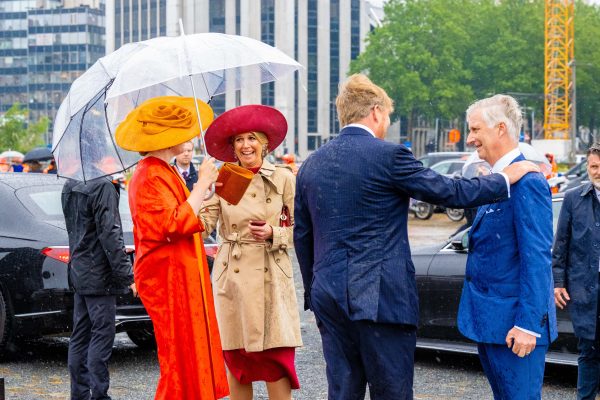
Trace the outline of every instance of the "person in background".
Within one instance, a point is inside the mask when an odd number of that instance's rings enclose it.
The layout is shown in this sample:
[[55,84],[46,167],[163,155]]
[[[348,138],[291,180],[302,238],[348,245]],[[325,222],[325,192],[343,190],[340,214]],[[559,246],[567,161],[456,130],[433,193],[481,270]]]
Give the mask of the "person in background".
[[134,227],[134,238],[136,253],[134,268],[135,281],[142,301],[152,321],[157,344],[160,373],[155,399],[194,399],[211,400],[228,395],[228,389],[219,332],[214,309],[210,279],[204,247],[200,234],[204,229],[198,215],[209,187],[216,180],[218,173],[213,159],[207,157],[202,163],[198,182],[190,193],[178,171],[170,163],[175,156],[183,152],[185,144],[201,131],[200,118],[204,128],[213,121],[213,111],[205,102],[191,98],[165,96],[147,100],[130,112],[116,130],[115,138],[118,145],[125,150],[139,152],[142,156],[129,183],[129,201]]
[[13,172],[11,164],[4,159],[5,158],[0,158],[0,173]]
[[298,168],[295,162],[295,157],[292,153],[287,153],[282,156],[282,161],[290,167],[294,175],[296,175],[298,171]]
[[53,158],[49,163],[47,167],[43,172],[47,174],[57,174],[57,169],[56,162]]
[[193,141],[189,141],[185,143],[184,142],[183,147],[184,151],[176,156],[175,157],[173,164],[181,175],[186,183],[186,187],[191,191],[194,185],[198,180],[198,175],[196,170],[192,162],[193,150]]
[[112,351],[115,335],[116,296],[128,293],[130,289],[136,294],[131,263],[125,248],[119,209],[119,195],[108,177],[101,177],[85,182],[68,179],[64,185],[61,199],[69,240],[70,256],[68,266],[69,281],[74,290],[73,331],[69,341],[68,364],[71,381],[71,400],[109,399],[109,375],[108,364]]
[[[550,343],[558,336],[552,290],[551,254],[552,236],[552,203],[550,189],[542,173],[528,173],[510,188],[510,197],[479,208],[469,233],[469,251],[458,317],[458,328],[463,335],[477,343],[480,360],[496,400],[522,399],[532,400],[541,398],[546,353]],[[466,117],[469,127],[467,145],[476,147],[479,157],[492,167],[492,175],[525,159],[518,148],[518,138],[522,123],[522,112],[516,100],[508,95],[497,95],[474,102],[467,110]]]
[[507,198],[509,186],[535,167],[532,163],[514,165],[499,173],[469,180],[447,178],[423,166],[405,146],[385,141],[393,106],[392,101],[383,89],[370,81],[364,74],[354,74],[340,85],[336,105],[342,129],[338,137],[318,149],[300,167],[296,185],[294,241],[305,290],[305,308],[313,310],[323,343],[323,352],[327,365],[329,399],[364,399],[367,383],[371,400],[401,400],[413,398],[414,355],[418,320],[418,295],[407,230],[408,206],[411,198],[455,208],[471,207]]
[[566,192],[560,212],[552,255],[552,264],[554,280],[554,296],[556,306],[561,309],[568,308],[575,335],[578,339],[578,367],[577,400],[592,400],[596,398],[600,382],[600,326],[598,322],[600,317],[600,188],[600,143],[595,143],[587,151],[587,170],[590,182]]
[[232,109],[220,115],[207,130],[205,140],[209,153],[222,161],[235,162],[254,173],[249,186],[237,206],[216,195],[202,208],[201,215],[207,234],[218,226],[222,243],[215,258],[213,274],[213,288],[231,394],[231,400],[251,400],[253,396],[252,381],[265,381],[270,400],[288,400],[292,398],[291,390],[300,388],[295,367],[295,348],[302,345],[292,263],[289,255],[293,247],[293,241],[295,177],[287,166],[270,164],[264,157],[282,142],[287,132],[287,123],[284,116],[276,109],[261,105],[247,105]]

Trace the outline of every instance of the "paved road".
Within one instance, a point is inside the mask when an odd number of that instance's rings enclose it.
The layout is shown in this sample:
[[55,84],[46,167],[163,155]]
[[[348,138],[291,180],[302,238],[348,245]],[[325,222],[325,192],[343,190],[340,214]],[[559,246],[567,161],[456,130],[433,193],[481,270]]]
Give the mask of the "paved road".
[[[66,364],[67,352],[67,338],[49,338],[25,344],[8,360],[0,363],[0,376],[5,378],[7,399],[31,400],[46,399],[67,399],[69,394],[69,381]],[[426,351],[418,351],[416,356],[414,389],[416,399],[491,399],[491,393],[476,357]],[[122,334],[117,337],[111,364],[111,394],[114,399],[138,400],[152,399],[158,376],[158,369],[155,352],[139,349]],[[312,313],[301,311],[301,325],[304,347],[297,351],[297,367],[302,388],[293,394],[296,400],[318,400],[327,398],[325,367],[321,351],[321,343]],[[448,237],[460,224],[449,221],[447,217],[437,214],[429,221],[416,221],[411,218],[409,224],[409,232],[413,246],[435,243]],[[548,367],[546,375],[543,399],[562,400],[575,398],[576,369],[571,367]],[[265,386],[257,383],[255,399],[267,399]],[[296,275],[298,298],[302,298],[300,276]]]

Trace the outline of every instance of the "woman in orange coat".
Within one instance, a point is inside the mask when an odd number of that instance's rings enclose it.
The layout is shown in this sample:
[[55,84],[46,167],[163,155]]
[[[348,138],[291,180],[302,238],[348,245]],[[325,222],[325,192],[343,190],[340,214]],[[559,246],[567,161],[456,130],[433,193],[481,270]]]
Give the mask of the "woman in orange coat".
[[[118,145],[127,150],[140,152],[145,157],[139,162],[129,185],[129,200],[134,226],[134,238],[136,249],[134,277],[138,292],[154,326],[161,372],[155,399],[187,399],[210,400],[227,396],[228,389],[205,252],[199,234],[204,229],[197,216],[208,188],[217,179],[217,171],[212,158],[205,159],[200,168],[198,183],[190,193],[180,175],[170,164],[172,158],[183,151],[183,145],[200,132],[193,99],[177,97],[159,97],[145,102],[131,112],[119,126],[115,134]],[[208,125],[213,120],[213,111],[204,103],[197,100],[203,125]]]

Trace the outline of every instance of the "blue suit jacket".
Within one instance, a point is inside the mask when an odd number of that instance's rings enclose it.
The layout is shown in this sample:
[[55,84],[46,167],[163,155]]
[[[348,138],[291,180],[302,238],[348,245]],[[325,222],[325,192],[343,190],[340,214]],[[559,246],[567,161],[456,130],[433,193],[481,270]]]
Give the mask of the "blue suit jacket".
[[295,208],[294,242],[305,289],[305,308],[310,306],[310,290],[314,280],[334,299],[339,307],[351,319],[416,325],[418,321],[418,302],[414,267],[412,263],[407,233],[408,198],[412,197],[433,203],[456,207],[471,207],[507,198],[506,180],[498,174],[472,180],[447,178],[423,167],[406,147],[379,140],[363,129],[356,127],[342,129],[340,135],[312,154],[302,165],[297,177]]
[[[469,233],[469,250],[463,291],[459,308],[458,321],[459,331],[468,338],[481,343],[505,344],[507,332],[515,326],[540,334],[537,344],[549,344],[557,335],[551,265],[552,227],[552,212],[551,193],[545,178],[539,173],[529,173],[511,187],[511,195],[509,199],[480,208]],[[525,159],[521,155],[512,162]]]

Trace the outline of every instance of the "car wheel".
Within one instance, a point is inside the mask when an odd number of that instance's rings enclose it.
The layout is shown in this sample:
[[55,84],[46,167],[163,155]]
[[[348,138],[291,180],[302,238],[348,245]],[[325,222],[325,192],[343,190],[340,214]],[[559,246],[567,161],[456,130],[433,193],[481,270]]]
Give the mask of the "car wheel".
[[128,336],[134,344],[136,344],[139,348],[146,349],[156,349],[156,343],[153,331],[150,329],[142,329],[140,330],[131,330],[126,332]]
[[415,216],[419,219],[425,220],[431,218],[432,214],[433,216],[434,209],[433,205],[430,204],[425,202],[418,201],[415,205]]
[[458,209],[446,208],[446,213],[449,219],[453,221],[457,222],[463,219],[464,217],[464,209]]
[[12,315],[10,309],[2,291],[0,289],[0,357],[4,356],[6,352],[8,346],[11,341],[12,331]]

